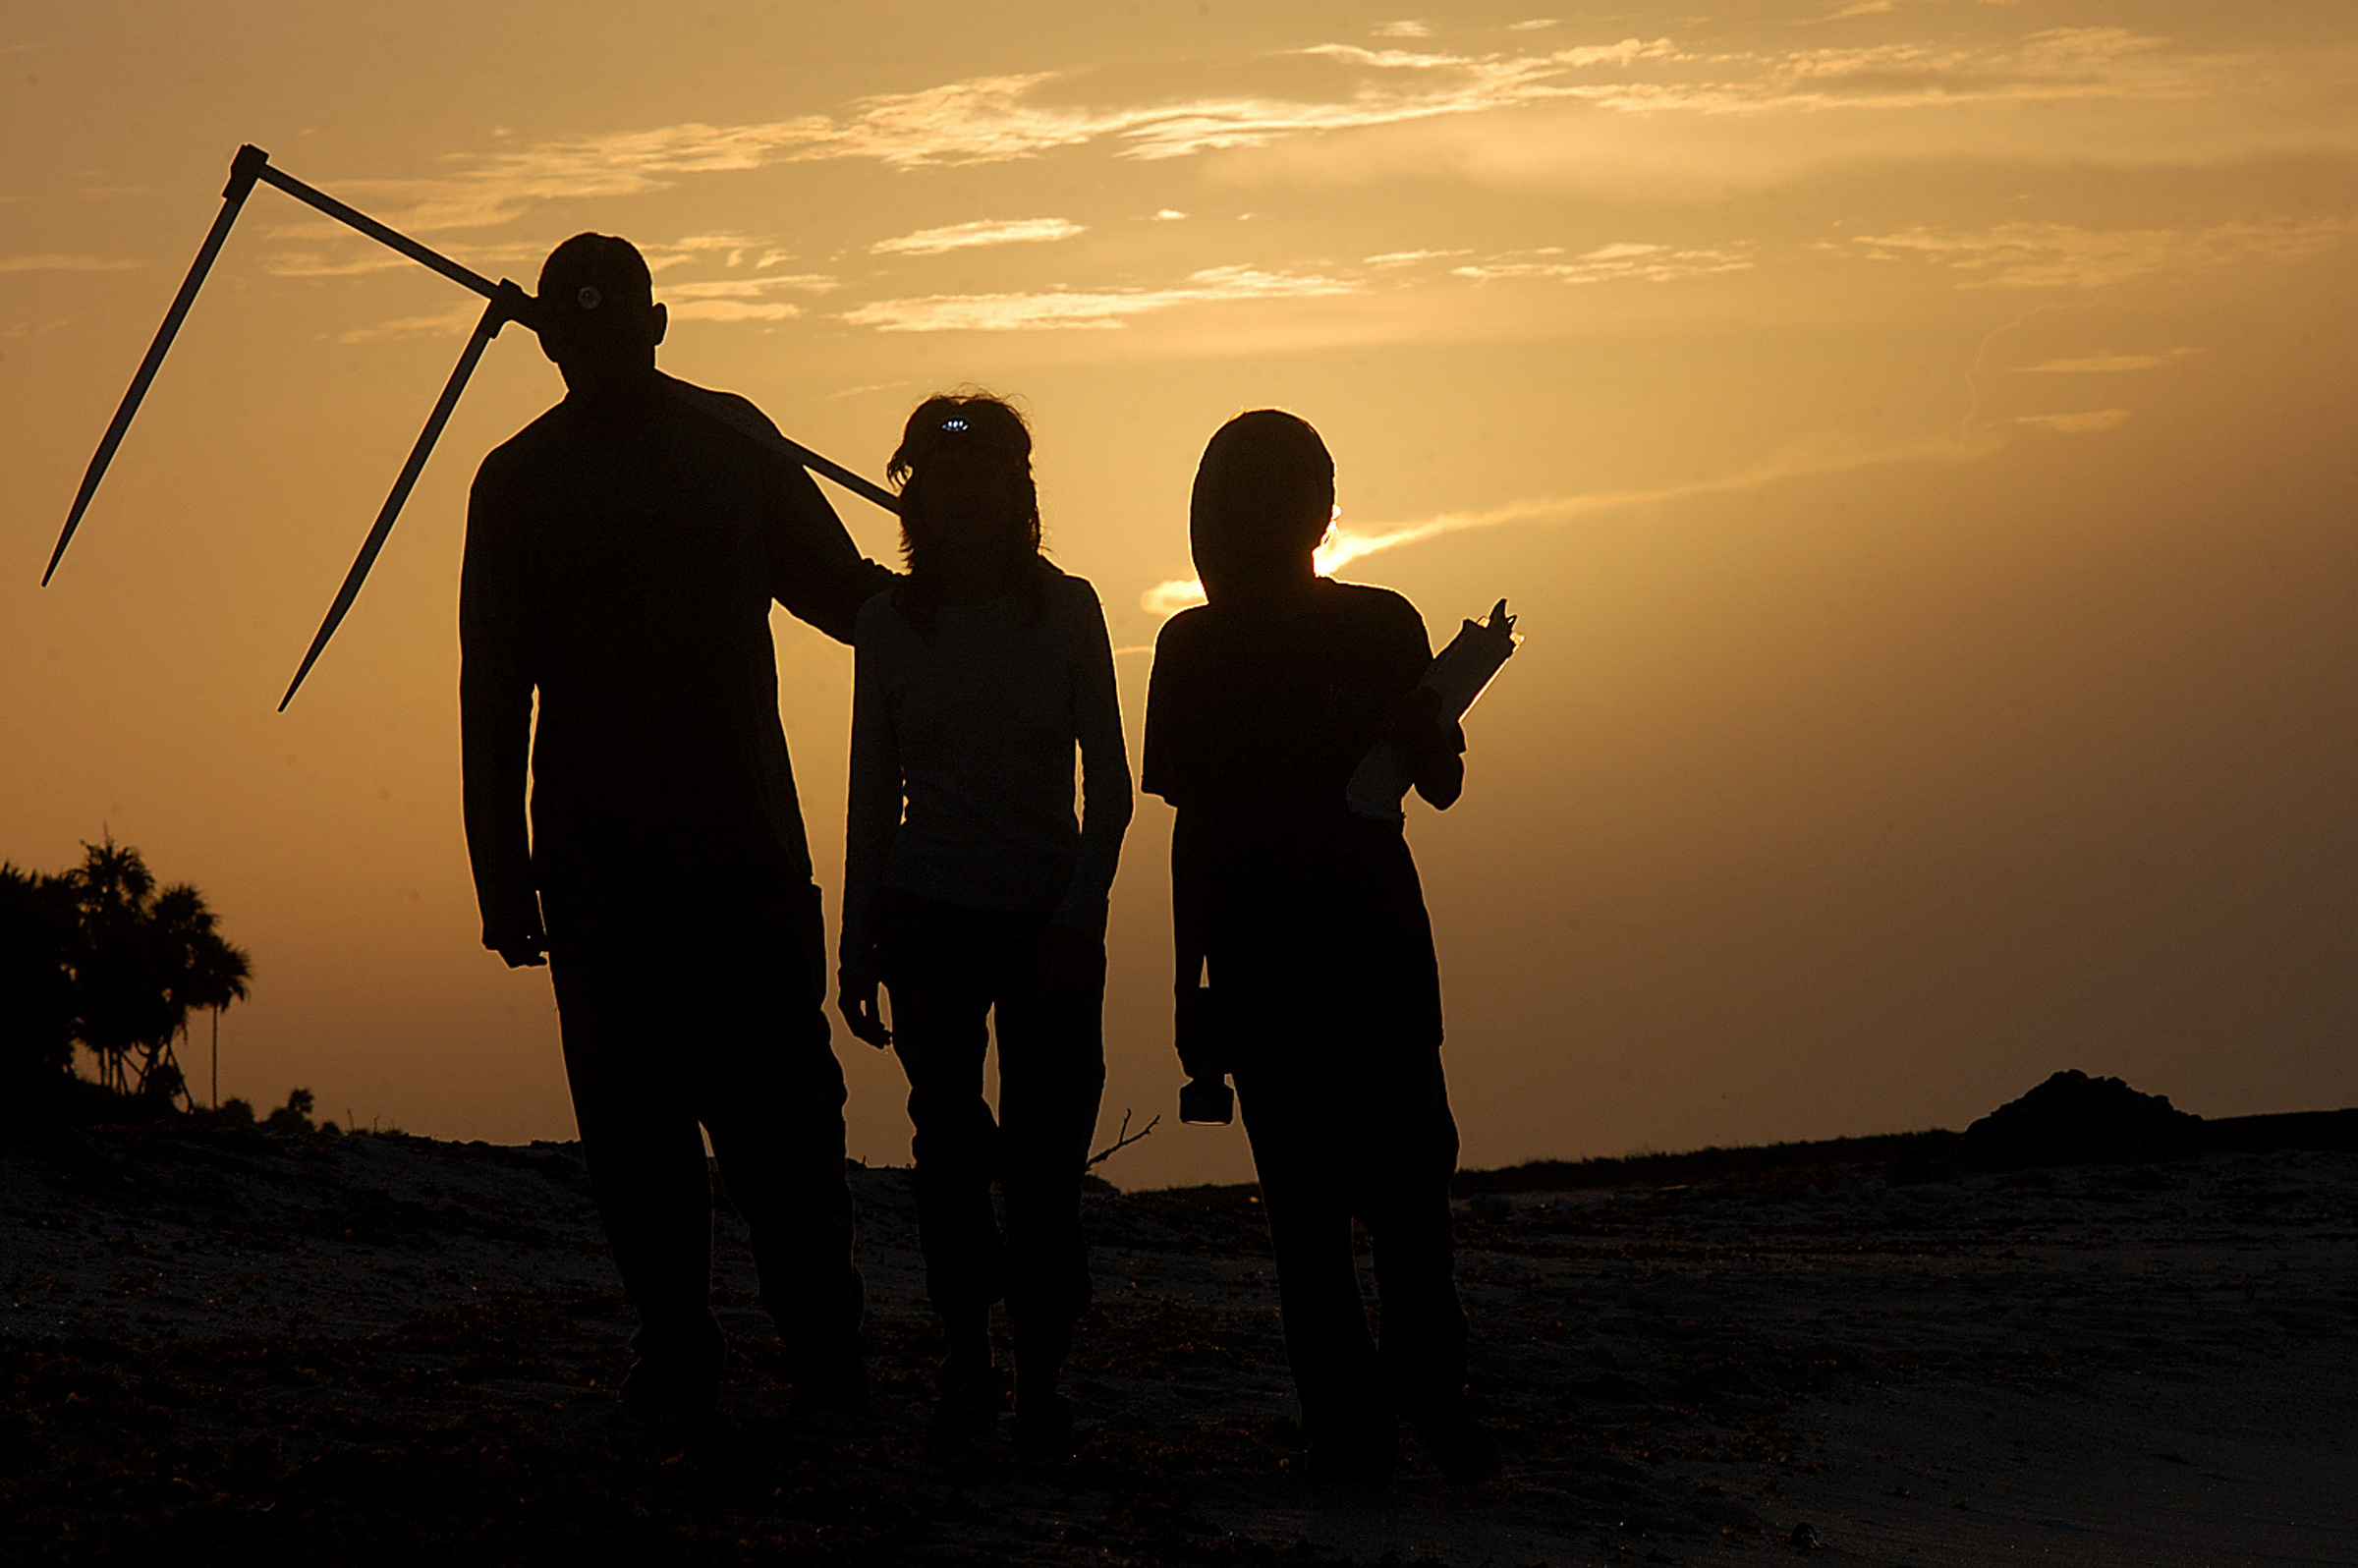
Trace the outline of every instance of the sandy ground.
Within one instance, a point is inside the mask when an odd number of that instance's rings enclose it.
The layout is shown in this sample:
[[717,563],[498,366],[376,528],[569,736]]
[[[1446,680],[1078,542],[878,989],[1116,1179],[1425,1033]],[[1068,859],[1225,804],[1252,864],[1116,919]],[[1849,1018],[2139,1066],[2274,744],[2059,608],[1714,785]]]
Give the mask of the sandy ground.
[[1876,1165],[1815,1161],[1678,1184],[1485,1195],[1460,1204],[1461,1283],[1476,1324],[1475,1393],[1508,1449],[1505,1475],[1474,1488],[1444,1483],[1410,1443],[1399,1482],[1380,1499],[1324,1492],[1294,1474],[1292,1409],[1259,1210],[1249,1188],[1090,1196],[1097,1295],[1072,1376],[1094,1435],[1070,1464],[1021,1460],[1002,1439],[940,1439],[925,1424],[931,1343],[905,1171],[857,1170],[878,1411],[868,1420],[795,1418],[734,1214],[719,1212],[718,1303],[733,1339],[733,1379],[717,1417],[691,1428],[639,1427],[613,1404],[628,1326],[574,1148],[180,1130],[67,1133],[0,1154],[0,1559],[34,1561],[541,1562],[628,1553],[636,1561],[1590,1564],[1794,1556],[1876,1563],[2358,1564],[2358,1155],[2282,1153],[1897,1182]]

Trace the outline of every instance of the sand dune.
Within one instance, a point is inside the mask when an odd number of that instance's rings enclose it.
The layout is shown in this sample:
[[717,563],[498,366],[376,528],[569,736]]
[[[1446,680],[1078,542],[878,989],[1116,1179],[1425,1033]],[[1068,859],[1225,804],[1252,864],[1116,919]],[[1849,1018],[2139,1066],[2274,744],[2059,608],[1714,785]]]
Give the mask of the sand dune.
[[1291,1401],[1257,1205],[1250,1188],[1090,1196],[1097,1295],[1074,1371],[1094,1438],[1069,1466],[1020,1461],[999,1441],[944,1443],[923,1422],[929,1345],[905,1171],[857,1171],[879,1411],[869,1421],[796,1421],[734,1214],[719,1213],[719,1304],[734,1340],[733,1380],[715,1420],[686,1431],[639,1428],[612,1405],[628,1326],[573,1146],[499,1148],[405,1138],[120,1129],[57,1134],[0,1156],[0,1556],[27,1561],[551,1561],[621,1546],[648,1561],[1597,1563],[1720,1560],[1763,1552],[1873,1563],[2342,1563],[2358,1552],[2358,1155],[2227,1152],[2162,1162],[1946,1176],[1861,1147],[1705,1162],[1666,1185],[1630,1165],[1609,1185],[1480,1194],[1461,1204],[1462,1281],[1475,1317],[1477,1393],[1508,1446],[1508,1473],[1481,1488],[1449,1485],[1411,1449],[1393,1493],[1375,1501],[1322,1494],[1291,1475]]

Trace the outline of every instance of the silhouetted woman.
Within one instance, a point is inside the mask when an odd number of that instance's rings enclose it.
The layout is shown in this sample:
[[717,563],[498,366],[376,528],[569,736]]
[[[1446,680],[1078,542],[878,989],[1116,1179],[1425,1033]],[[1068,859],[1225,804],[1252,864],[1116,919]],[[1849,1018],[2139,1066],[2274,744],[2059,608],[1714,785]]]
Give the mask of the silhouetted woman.
[[[1208,603],[1174,616],[1158,638],[1146,721],[1144,787],[1177,807],[1172,863],[1181,1060],[1194,1080],[1233,1075],[1258,1172],[1277,1268],[1285,1339],[1301,1401],[1313,1475],[1381,1485],[1395,1463],[1397,1414],[1410,1416],[1444,1472],[1471,1479],[1495,1468],[1496,1445],[1468,1415],[1463,1397],[1466,1322],[1454,1286],[1448,1185],[1458,1150],[1440,1061],[1442,1027],[1436,960],[1417,873],[1399,823],[1358,817],[1344,803],[1350,773],[1379,738],[1401,748],[1420,795],[1445,809],[1463,787],[1462,734],[1419,684],[1432,654],[1420,614],[1400,594],[1319,577],[1314,555],[1333,517],[1333,463],[1316,430],[1294,416],[1265,409],[1242,415],[1215,433],[1202,459],[1190,508],[1193,555]],[[1354,1258],[1353,1219],[1371,1230],[1383,1331],[1379,1351],[1368,1328]]]
[[[1104,1079],[1101,1027],[1106,901],[1133,803],[1108,638],[1095,589],[1044,560],[1027,424],[1009,405],[987,396],[934,396],[914,412],[887,472],[900,489],[907,578],[864,606],[858,619],[840,1006],[859,1038],[895,1047],[909,1079],[919,1222],[929,1295],[946,1332],[936,1390],[944,1419],[983,1426],[1000,1403],[988,1333],[989,1306],[1004,1297],[1014,1337],[1018,1443],[1047,1452],[1070,1449],[1073,1417],[1057,1377],[1091,1289],[1078,1200]],[[995,1017],[1000,1091],[997,1122],[983,1094],[986,1016]],[[1083,814],[1074,813],[1075,746],[1083,765]],[[994,1176],[1005,1200],[1003,1241],[991,1205]],[[878,982],[891,994],[891,1032],[878,1011]]]

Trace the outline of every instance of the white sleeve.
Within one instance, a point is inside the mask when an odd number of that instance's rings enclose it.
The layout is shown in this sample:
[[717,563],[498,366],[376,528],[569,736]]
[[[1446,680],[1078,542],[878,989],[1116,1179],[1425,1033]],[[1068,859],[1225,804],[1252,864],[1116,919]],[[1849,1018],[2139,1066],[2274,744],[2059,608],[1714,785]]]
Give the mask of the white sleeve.
[[846,816],[846,855],[839,963],[847,967],[870,963],[874,938],[873,914],[891,846],[903,812],[903,774],[889,701],[887,664],[878,617],[873,610],[864,615],[855,645],[855,682]]
[[1073,666],[1073,718],[1083,768],[1081,845],[1073,880],[1052,918],[1057,923],[1101,934],[1105,925],[1110,888],[1117,869],[1121,843],[1132,814],[1134,792],[1119,708],[1112,652],[1101,606],[1091,587],[1075,579],[1074,612],[1082,622]]

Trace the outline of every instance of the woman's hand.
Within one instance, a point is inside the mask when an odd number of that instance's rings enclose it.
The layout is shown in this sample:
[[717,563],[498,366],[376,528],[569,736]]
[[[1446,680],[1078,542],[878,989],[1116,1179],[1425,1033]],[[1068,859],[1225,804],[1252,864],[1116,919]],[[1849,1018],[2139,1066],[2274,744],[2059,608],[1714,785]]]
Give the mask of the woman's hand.
[[847,967],[839,972],[839,1009],[852,1035],[881,1051],[892,1044],[892,1036],[884,1021],[880,997],[881,981],[873,973],[857,971]]
[[1441,720],[1441,700],[1438,694],[1430,687],[1419,685],[1386,704],[1377,717],[1377,737],[1413,756],[1438,743]]
[[1437,809],[1447,809],[1463,791],[1465,740],[1461,725],[1443,717],[1438,694],[1421,685],[1388,703],[1377,719],[1378,738],[1396,747],[1409,764],[1411,779],[1419,794]]

